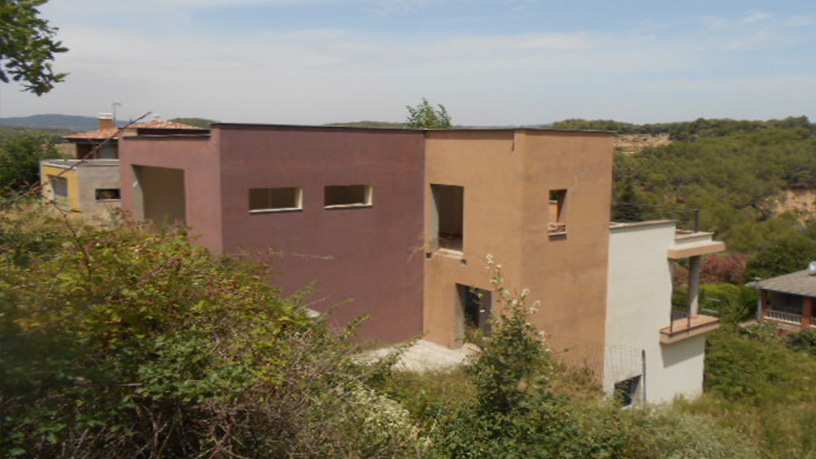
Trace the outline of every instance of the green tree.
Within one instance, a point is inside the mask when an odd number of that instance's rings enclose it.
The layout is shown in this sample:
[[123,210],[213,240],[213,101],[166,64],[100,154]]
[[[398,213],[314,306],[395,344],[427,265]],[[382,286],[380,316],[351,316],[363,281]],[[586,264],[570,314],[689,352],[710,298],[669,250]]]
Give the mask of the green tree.
[[219,122],[218,121],[204,118],[192,117],[179,117],[168,120],[169,121],[193,126],[202,128],[209,129],[211,124]]
[[406,127],[413,129],[449,129],[452,127],[451,118],[446,109],[443,105],[438,105],[435,109],[424,97],[421,103],[414,107],[410,106],[405,106],[409,113],[406,119]]
[[0,195],[4,195],[21,190],[38,181],[39,177],[39,161],[43,159],[54,158],[58,156],[55,146],[55,136],[33,131],[21,131],[12,133],[0,139]]
[[39,7],[49,0],[3,0],[0,4],[0,81],[7,83],[11,80],[23,83],[24,89],[39,96],[53,89],[53,85],[64,80],[66,73],[54,73],[51,65],[55,54],[68,51],[60,41],[55,40],[56,28],[49,25],[48,21],[40,17]]

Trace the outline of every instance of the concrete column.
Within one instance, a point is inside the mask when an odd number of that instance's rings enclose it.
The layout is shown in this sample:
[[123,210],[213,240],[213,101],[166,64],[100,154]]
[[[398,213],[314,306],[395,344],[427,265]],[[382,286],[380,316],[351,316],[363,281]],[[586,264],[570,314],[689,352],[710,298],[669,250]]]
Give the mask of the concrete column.
[[689,276],[688,303],[689,313],[691,317],[698,315],[700,287],[700,282],[702,263],[702,256],[700,255],[690,257],[689,266]]
[[810,297],[805,297],[803,300],[803,318],[801,324],[802,328],[809,328],[813,322],[814,306],[814,298]]
[[763,321],[765,317],[768,307],[768,292],[764,290],[759,290],[758,300],[758,304],[757,321]]

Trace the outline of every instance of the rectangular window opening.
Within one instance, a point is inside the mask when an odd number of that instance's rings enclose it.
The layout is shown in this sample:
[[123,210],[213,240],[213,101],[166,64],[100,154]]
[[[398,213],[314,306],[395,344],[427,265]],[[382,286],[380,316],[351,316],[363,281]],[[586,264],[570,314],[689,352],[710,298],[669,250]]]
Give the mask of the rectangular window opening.
[[324,186],[324,206],[327,208],[358,207],[371,206],[373,201],[373,193],[372,186],[368,185],[349,185],[339,186]]
[[120,188],[112,188],[108,189],[95,189],[95,198],[97,201],[120,200]]
[[463,252],[464,186],[436,185],[431,184],[431,188],[433,200],[433,214],[432,218],[433,232],[433,250],[443,249]]
[[279,188],[253,188],[249,190],[249,203],[250,213],[257,213],[302,210],[302,189],[298,187],[281,187]]
[[553,234],[566,233],[566,201],[567,189],[559,189],[557,190],[550,190],[549,195],[549,212],[548,233]]
[[49,175],[48,178],[51,185],[51,189],[53,193],[55,198],[68,198],[68,186],[67,179],[64,177]]

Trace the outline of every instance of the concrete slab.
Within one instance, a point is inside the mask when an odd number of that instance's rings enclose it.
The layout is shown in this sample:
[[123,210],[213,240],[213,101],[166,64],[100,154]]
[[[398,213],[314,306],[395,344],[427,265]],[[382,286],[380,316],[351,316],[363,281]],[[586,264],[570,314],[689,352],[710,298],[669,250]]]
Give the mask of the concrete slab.
[[[407,349],[401,356],[395,367],[400,370],[417,372],[436,371],[452,369],[463,364],[471,356],[478,352],[478,347],[469,343],[457,349],[453,349],[425,340],[418,340]],[[372,362],[384,358],[396,350],[398,346],[391,346],[362,353],[358,358],[363,362]]]

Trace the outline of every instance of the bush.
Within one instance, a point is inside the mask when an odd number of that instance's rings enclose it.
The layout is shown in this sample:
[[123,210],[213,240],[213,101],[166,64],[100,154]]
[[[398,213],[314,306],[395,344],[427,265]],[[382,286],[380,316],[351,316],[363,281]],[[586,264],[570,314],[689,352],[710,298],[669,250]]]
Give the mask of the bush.
[[305,293],[285,298],[271,285],[268,268],[237,258],[219,258],[188,242],[183,227],[153,231],[139,225],[124,225],[109,231],[54,222],[25,228],[14,225],[15,219],[0,218],[4,262],[0,269],[0,371],[0,410],[0,457],[212,457],[222,455],[250,457],[396,457],[417,455],[425,443],[404,410],[363,385],[367,373],[379,370],[359,367],[350,360],[355,347],[347,343],[347,335],[335,336],[323,322],[311,323],[301,306]]
[[796,349],[800,349],[810,353],[816,356],[816,329],[807,329],[790,335],[786,338],[786,342],[789,347]]

